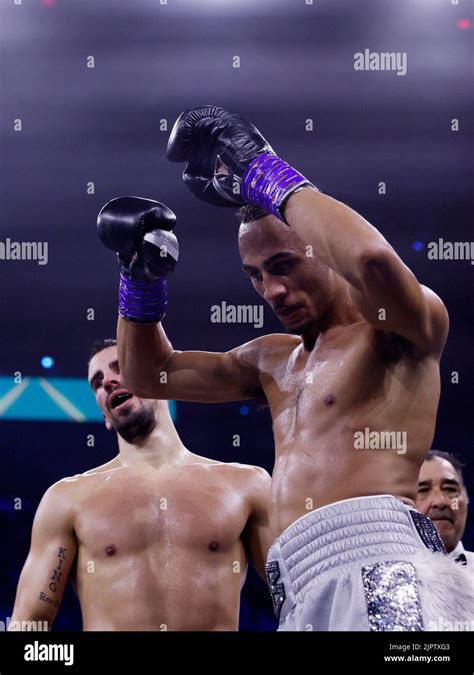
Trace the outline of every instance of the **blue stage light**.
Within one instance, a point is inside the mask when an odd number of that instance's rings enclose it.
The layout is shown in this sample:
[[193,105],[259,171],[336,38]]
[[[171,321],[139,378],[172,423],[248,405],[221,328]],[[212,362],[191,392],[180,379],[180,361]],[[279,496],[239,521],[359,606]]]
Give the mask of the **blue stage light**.
[[52,357],[48,356],[43,356],[41,360],[41,364],[44,368],[48,369],[52,367],[54,364],[54,360]]

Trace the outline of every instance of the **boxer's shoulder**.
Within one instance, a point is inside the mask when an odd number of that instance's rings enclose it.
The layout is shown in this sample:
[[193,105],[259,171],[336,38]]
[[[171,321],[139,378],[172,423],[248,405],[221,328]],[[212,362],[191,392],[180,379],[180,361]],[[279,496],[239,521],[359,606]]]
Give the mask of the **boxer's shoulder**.
[[247,496],[257,495],[269,492],[271,479],[269,474],[263,467],[252,465],[233,462],[229,463],[220,463],[220,470],[224,479],[228,480],[229,482],[236,491]]
[[223,463],[225,467],[229,467],[237,473],[235,474],[245,478],[253,478],[260,479],[265,476],[269,476],[268,472],[263,468],[259,466],[234,462],[230,462],[228,463]]
[[72,501],[78,498],[87,491],[91,487],[93,483],[121,467],[117,458],[114,459],[102,465],[95,467],[84,472],[65,477],[50,486],[44,495],[51,499],[55,498],[59,500]]
[[113,469],[122,467],[121,463],[118,456],[103,464],[93,468],[86,471],[82,474],[78,474],[78,476],[87,476],[99,473],[103,473],[109,471]]
[[235,483],[236,489],[246,502],[251,514],[266,517],[271,489],[271,476],[265,469],[259,466],[233,463],[238,477]]
[[235,462],[224,462],[197,455],[193,455],[193,458],[191,462],[184,466],[201,466],[212,471],[218,471],[226,472],[236,477],[248,478],[250,475],[254,475],[258,476],[263,474],[268,475],[266,470],[259,466]]
[[283,352],[287,352],[291,351],[297,347],[302,343],[302,339],[298,336],[280,333],[275,333],[261,336],[239,346],[233,352],[246,359],[250,358],[254,363],[258,363],[264,359]]
[[254,340],[255,343],[259,343],[262,348],[273,348],[290,349],[295,347],[302,343],[302,340],[300,336],[281,333],[269,333]]
[[201,466],[207,470],[212,475],[223,474],[221,476],[237,483],[242,482],[254,481],[259,482],[270,480],[268,472],[263,467],[235,462],[223,462],[202,457],[196,456],[192,464],[185,466]]
[[282,360],[288,357],[293,351],[301,346],[302,342],[301,337],[294,335],[275,333],[277,334],[269,334],[258,338],[249,343],[258,353],[258,364],[260,370],[265,370],[271,367],[272,363],[280,364]]
[[61,479],[50,486],[43,495],[38,511],[49,514],[63,517],[67,513],[73,514],[75,504],[77,503],[77,492],[78,482],[75,475]]

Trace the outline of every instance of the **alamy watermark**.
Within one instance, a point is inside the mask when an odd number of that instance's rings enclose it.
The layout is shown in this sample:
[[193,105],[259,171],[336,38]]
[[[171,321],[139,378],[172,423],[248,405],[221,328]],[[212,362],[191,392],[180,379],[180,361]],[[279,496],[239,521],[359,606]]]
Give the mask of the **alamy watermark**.
[[218,305],[211,306],[211,310],[210,319],[212,323],[246,323],[253,324],[254,328],[262,328],[264,317],[264,309],[262,305],[237,305],[229,304],[223,301]]
[[47,644],[36,641],[30,644],[26,644],[24,648],[24,660],[27,661],[41,662],[46,661],[64,662],[64,666],[70,666],[74,664],[74,644],[55,644],[49,643]]
[[37,261],[39,265],[46,265],[48,262],[48,242],[37,242],[21,241],[23,242],[13,241],[9,238],[4,241],[0,241],[0,260],[26,261],[33,260]]
[[436,241],[429,242],[427,246],[427,256],[429,260],[455,260],[470,261],[471,265],[474,265],[474,242],[446,241],[442,238],[440,238]]
[[375,71],[393,71],[397,73],[397,76],[405,76],[407,73],[407,52],[372,52],[367,48],[362,52],[354,53],[354,70]]
[[20,621],[16,620],[12,621],[10,617],[5,617],[5,621],[0,621],[0,632],[16,631],[37,632],[48,632],[50,629],[47,621],[25,620]]
[[427,629],[429,631],[445,632],[462,631],[467,631],[471,632],[474,631],[474,620],[458,620],[444,619],[443,617],[439,617],[438,620],[433,620],[428,622]]
[[373,449],[390,450],[395,449],[398,454],[406,454],[407,450],[407,431],[381,431],[371,430],[366,426],[363,431],[354,432],[354,449]]

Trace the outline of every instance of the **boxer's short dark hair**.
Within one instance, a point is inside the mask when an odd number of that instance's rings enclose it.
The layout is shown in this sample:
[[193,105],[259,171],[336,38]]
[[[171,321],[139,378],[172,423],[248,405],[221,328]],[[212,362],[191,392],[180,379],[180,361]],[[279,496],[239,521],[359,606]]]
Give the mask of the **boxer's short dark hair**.
[[244,224],[256,221],[270,214],[263,209],[250,204],[242,207],[238,210],[236,215],[240,222],[240,223]]
[[104,339],[100,339],[95,341],[92,346],[87,363],[88,367],[92,359],[96,354],[105,349],[117,345],[117,340],[112,338],[106,338]]
[[454,455],[448,452],[435,449],[433,449],[428,452],[428,454],[425,460],[430,461],[437,457],[444,459],[450,463],[458,474],[461,480],[461,482],[464,486],[464,478],[462,469],[465,465]]

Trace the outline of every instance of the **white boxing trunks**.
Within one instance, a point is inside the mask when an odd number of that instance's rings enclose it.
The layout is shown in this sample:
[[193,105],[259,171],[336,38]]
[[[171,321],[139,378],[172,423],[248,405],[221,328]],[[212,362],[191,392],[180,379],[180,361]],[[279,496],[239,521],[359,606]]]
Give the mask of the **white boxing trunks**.
[[437,530],[429,518],[389,494],[343,500],[315,510],[295,521],[279,537],[269,550],[266,574],[280,631],[377,631],[474,630],[474,581],[465,568],[447,556]]

